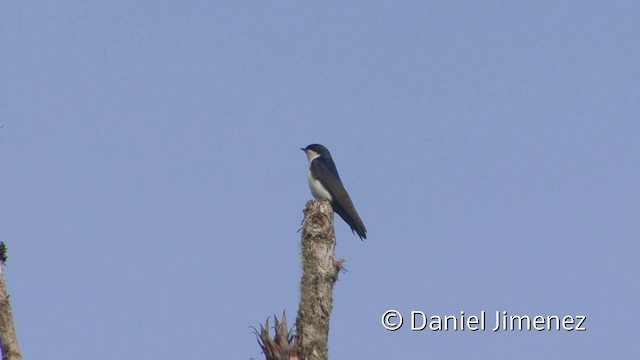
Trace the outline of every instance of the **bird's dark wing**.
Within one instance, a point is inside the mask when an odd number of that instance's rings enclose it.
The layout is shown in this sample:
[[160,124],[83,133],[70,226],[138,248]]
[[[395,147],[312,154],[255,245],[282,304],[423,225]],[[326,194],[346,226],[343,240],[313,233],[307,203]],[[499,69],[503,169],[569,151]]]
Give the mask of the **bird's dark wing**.
[[334,211],[342,218],[361,239],[366,239],[366,229],[360,217],[355,208],[349,195],[343,185],[338,174],[335,166],[332,162],[320,161],[322,159],[315,159],[311,164],[310,169],[313,175],[327,190],[331,194]]

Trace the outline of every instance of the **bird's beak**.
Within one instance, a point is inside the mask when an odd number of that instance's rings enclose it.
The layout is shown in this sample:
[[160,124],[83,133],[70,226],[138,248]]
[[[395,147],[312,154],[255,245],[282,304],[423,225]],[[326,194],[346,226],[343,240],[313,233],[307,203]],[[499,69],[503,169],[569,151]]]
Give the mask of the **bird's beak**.
[[300,148],[300,150],[305,151],[307,150],[304,148]]

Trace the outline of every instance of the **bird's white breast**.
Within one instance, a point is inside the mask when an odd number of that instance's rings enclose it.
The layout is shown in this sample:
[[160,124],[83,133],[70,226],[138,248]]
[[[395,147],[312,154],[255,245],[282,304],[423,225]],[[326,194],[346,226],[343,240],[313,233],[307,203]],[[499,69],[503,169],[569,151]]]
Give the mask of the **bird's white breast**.
[[316,199],[321,200],[327,199],[332,201],[332,198],[329,192],[325,188],[318,180],[314,179],[311,173],[310,168],[308,171],[308,181],[310,189],[312,194]]

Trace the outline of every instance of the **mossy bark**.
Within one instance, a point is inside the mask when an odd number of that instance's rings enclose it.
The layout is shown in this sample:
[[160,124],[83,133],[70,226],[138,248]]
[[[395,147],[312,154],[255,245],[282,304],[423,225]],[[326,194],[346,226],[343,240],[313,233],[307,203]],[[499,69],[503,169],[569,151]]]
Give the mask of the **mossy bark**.
[[301,360],[328,360],[328,340],[330,316],[333,308],[333,288],[345,260],[336,261],[334,257],[336,242],[333,224],[334,213],[330,203],[326,201],[308,201],[304,213],[304,217],[301,241],[303,272],[300,287],[301,296],[296,323],[299,349],[298,354]]
[[5,281],[3,268],[4,264],[0,261],[0,339],[2,343],[2,360],[22,360],[22,358],[18,344],[9,297]]

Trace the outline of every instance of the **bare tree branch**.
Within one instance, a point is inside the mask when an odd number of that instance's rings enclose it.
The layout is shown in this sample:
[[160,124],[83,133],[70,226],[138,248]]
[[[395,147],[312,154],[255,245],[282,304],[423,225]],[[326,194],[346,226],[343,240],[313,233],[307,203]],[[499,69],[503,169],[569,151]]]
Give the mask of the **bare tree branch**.
[[2,345],[2,360],[22,360],[22,356],[18,344],[16,332],[14,324],[10,302],[5,281],[3,268],[6,256],[4,243],[0,243],[0,251],[1,255],[0,264],[0,338]]
[[334,213],[329,201],[308,201],[304,213],[303,229],[301,240],[303,273],[300,286],[301,296],[296,323],[299,349],[298,354],[301,360],[328,360],[328,344],[329,322],[333,306],[333,289],[339,273],[343,266],[344,260],[335,261],[334,254],[336,242],[333,224]]

